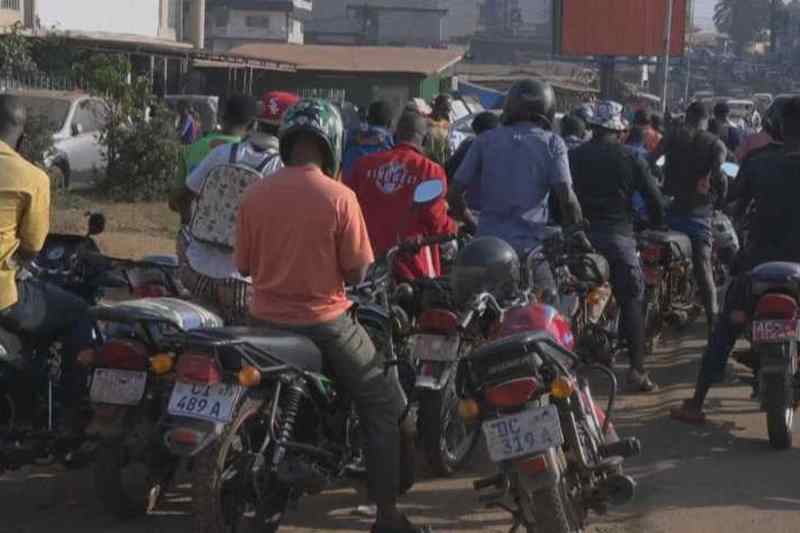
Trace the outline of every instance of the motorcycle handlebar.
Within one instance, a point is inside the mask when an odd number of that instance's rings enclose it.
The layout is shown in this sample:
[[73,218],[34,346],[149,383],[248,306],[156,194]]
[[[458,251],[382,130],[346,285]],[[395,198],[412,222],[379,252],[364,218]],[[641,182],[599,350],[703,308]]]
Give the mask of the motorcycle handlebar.
[[422,247],[445,243],[459,238],[459,234],[446,234],[442,235],[427,237],[421,239],[408,241],[402,243],[398,245],[398,250],[402,252],[417,253]]

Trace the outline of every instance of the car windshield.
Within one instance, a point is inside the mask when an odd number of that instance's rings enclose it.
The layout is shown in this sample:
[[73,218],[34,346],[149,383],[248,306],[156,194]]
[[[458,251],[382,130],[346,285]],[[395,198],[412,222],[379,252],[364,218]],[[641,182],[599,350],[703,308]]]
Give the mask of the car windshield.
[[26,107],[29,116],[33,116],[38,115],[47,117],[50,126],[56,131],[61,130],[66,120],[70,107],[70,102],[66,100],[55,98],[39,96],[30,96],[20,95],[18,97]]

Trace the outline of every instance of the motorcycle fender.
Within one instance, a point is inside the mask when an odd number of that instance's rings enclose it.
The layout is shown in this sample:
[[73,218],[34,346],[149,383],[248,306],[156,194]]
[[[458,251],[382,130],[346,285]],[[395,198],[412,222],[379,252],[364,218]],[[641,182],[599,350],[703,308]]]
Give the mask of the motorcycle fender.
[[[164,423],[163,440],[164,444],[173,454],[183,457],[193,457],[197,455],[218,439],[224,431],[225,424],[185,418],[171,418]],[[187,442],[181,437],[194,436],[193,442]]]
[[439,391],[445,387],[457,366],[453,364],[437,362],[427,362],[430,364],[435,365],[434,368],[442,368],[441,372],[434,372],[434,376],[427,376],[417,375],[415,385],[416,389],[421,390]]
[[[527,457],[520,460],[512,460],[513,468],[517,471],[520,484],[527,491],[532,492],[555,486],[560,482],[563,473],[566,467],[566,463],[560,449],[556,448],[551,448],[537,456]],[[534,474],[530,474],[518,466],[518,462],[536,457],[543,457],[547,467],[541,471]]]
[[128,427],[126,419],[131,406],[104,404],[96,404],[93,408],[93,414],[91,422],[85,431],[88,436],[98,437],[104,439],[109,439],[122,436]]

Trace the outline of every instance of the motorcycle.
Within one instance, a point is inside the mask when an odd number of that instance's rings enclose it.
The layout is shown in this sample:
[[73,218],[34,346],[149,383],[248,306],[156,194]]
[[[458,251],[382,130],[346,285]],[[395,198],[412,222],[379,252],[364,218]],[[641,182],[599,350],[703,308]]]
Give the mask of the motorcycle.
[[[128,519],[153,509],[165,487],[169,486],[179,462],[167,449],[161,439],[160,421],[174,382],[175,355],[170,342],[171,335],[195,329],[221,327],[222,319],[196,304],[176,298],[181,295],[177,285],[160,286],[152,280],[158,277],[138,275],[132,293],[169,294],[173,297],[152,297],[102,305],[91,308],[90,315],[99,325],[102,336],[98,341],[96,350],[83,352],[81,361],[92,373],[89,392],[93,415],[85,434],[98,442],[92,467],[95,491],[104,508],[119,519]],[[125,262],[136,271],[148,266],[151,272],[155,270],[153,263]],[[165,271],[163,277],[172,276],[173,272]]]
[[[611,422],[616,391],[614,372],[604,365],[588,362],[574,353],[575,341],[568,320],[550,306],[522,301],[504,309],[490,293],[477,295],[471,309],[463,319],[464,323],[489,312],[498,325],[494,339],[466,356],[459,369],[457,387],[463,399],[460,405],[461,416],[480,423],[491,461],[499,467],[496,474],[474,482],[475,491],[493,490],[480,496],[479,501],[486,506],[502,508],[513,515],[512,533],[522,528],[531,533],[567,533],[582,531],[590,509],[602,515],[610,504],[621,504],[631,500],[635,491],[635,481],[622,472],[623,459],[640,454],[641,445],[636,438],[619,440]],[[604,411],[593,400],[587,376],[591,371],[603,373],[610,381],[608,405]]]
[[[731,280],[730,270],[734,260],[741,248],[738,235],[734,225],[730,218],[725,213],[715,210],[712,222],[713,243],[712,248],[712,262],[716,286],[722,290]],[[722,165],[722,171],[728,178],[732,182],[737,177],[739,168],[736,164],[728,162]]]
[[[335,381],[326,370],[323,355],[310,339],[291,333],[263,329],[227,327],[189,331],[174,337],[176,350],[175,383],[168,402],[163,441],[172,454],[192,459],[193,501],[196,531],[217,531],[234,529],[251,513],[261,531],[276,531],[287,507],[305,494],[314,494],[336,486],[361,483],[364,473],[363,436],[352,401],[335,390]],[[362,300],[355,310],[360,320],[372,323],[373,330],[391,333],[395,324],[387,308],[385,284],[375,283],[373,287],[363,286],[350,287],[351,292],[373,293],[377,300]],[[391,349],[385,352],[385,371],[413,377],[414,369],[403,369],[408,363]],[[425,183],[419,185],[414,199],[415,203],[432,201],[441,196],[441,190],[426,192]],[[412,486],[414,467],[402,469],[401,489]],[[389,252],[389,267],[392,258],[402,247]],[[390,333],[385,339],[392,346]]]
[[794,414],[800,400],[800,375],[798,371],[798,343],[800,339],[800,264],[784,262],[773,262],[760,265],[750,272],[751,295],[754,306],[750,334],[757,379],[756,395],[762,410],[766,412],[769,441],[774,449],[786,449],[792,447]]

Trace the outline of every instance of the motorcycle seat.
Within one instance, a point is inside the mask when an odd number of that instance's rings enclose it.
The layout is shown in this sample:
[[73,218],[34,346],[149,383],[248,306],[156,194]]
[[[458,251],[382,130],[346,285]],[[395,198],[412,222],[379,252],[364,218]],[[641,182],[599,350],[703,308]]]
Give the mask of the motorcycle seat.
[[252,358],[258,367],[264,369],[285,363],[310,372],[321,373],[323,368],[323,358],[321,352],[314,342],[307,338],[290,332],[266,328],[244,327],[224,327],[204,330],[203,334],[210,337],[217,341],[241,342],[252,346],[264,354],[252,352],[248,354]]
[[690,259],[692,255],[692,249],[691,240],[686,234],[674,231],[646,230],[639,234],[639,239],[651,243],[657,244],[666,247],[670,250],[672,260],[679,260]]
[[789,262],[769,262],[760,265],[753,269],[750,275],[752,283],[752,291],[755,295],[759,295],[769,290],[782,290],[789,291],[792,295],[796,296],[800,295],[800,264]]

